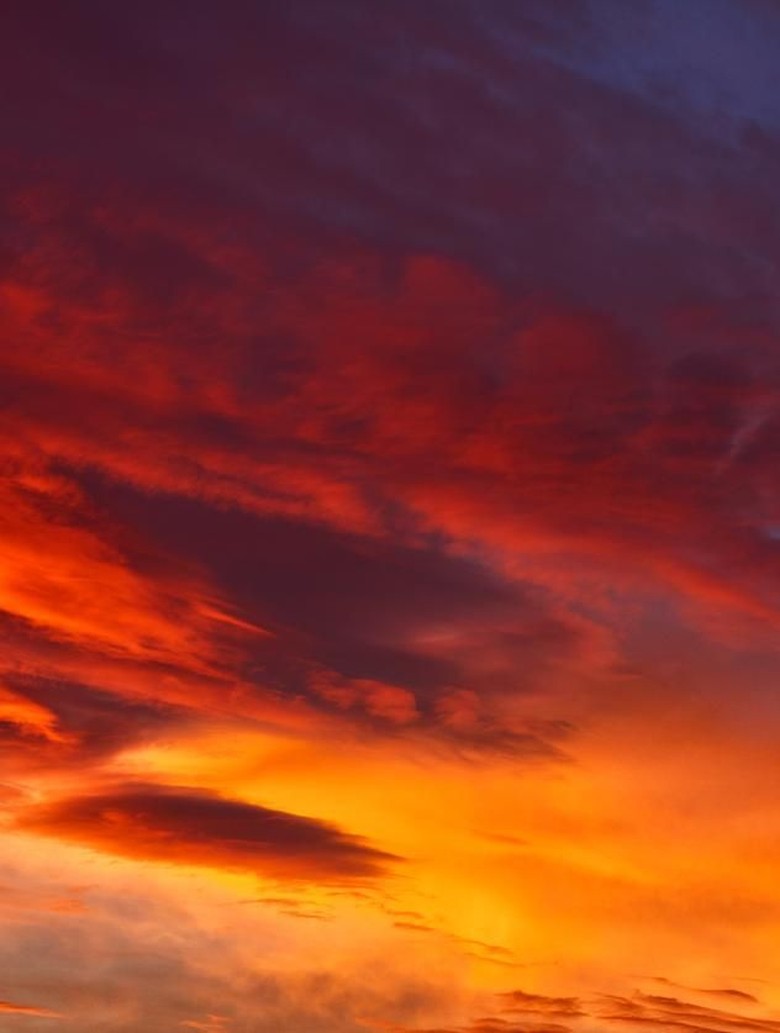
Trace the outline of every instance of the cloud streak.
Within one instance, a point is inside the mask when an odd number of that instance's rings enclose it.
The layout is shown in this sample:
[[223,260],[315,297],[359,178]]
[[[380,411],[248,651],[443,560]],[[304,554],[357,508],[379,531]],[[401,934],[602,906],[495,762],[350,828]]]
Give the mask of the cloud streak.
[[239,801],[222,799],[214,794],[185,787],[128,784],[100,793],[56,801],[23,813],[16,824],[21,829],[76,842],[129,857],[176,863],[242,869],[270,876],[327,883],[366,879],[380,875],[389,863],[399,859],[371,847],[327,823]]

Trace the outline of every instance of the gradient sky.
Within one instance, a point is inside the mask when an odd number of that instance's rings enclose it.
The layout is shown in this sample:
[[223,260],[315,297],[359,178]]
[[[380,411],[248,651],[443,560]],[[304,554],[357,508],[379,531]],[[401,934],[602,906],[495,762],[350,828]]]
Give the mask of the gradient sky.
[[780,5],[762,0],[5,0],[0,28],[2,119],[0,292],[0,1030],[10,1033],[579,1033],[780,1033]]

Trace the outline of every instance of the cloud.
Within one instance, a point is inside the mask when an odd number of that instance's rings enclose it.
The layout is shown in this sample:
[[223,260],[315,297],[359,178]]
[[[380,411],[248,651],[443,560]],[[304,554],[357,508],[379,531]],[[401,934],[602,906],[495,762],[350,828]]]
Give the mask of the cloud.
[[691,993],[699,994],[707,996],[719,997],[732,1000],[735,1002],[744,1002],[754,1004],[759,1003],[757,998],[753,994],[741,989],[726,987],[706,988],[685,986],[677,983],[664,977],[655,977],[655,981],[664,985]]
[[[221,1021],[229,1033],[262,1033],[301,1028],[322,1033],[361,1033],[360,1016],[371,1015],[422,1024],[446,999],[448,983],[433,972],[421,976],[384,956],[374,928],[362,950],[335,957],[328,923],[303,923],[265,910],[238,908],[235,894],[201,870],[182,880],[147,865],[139,881],[128,865],[83,860],[82,853],[63,846],[53,867],[59,879],[67,869],[97,876],[89,891],[91,908],[86,914],[30,914],[25,922],[4,922],[0,937],[0,954],[5,980],[15,989],[13,1001],[59,1013],[57,1028],[69,1033],[96,1033],[108,1025],[121,1033],[133,1033],[140,1028],[159,1029],[196,1028]],[[31,888],[48,861],[30,849],[28,840],[15,885]],[[13,1017],[4,1017],[9,1028],[38,1028],[32,1015]],[[73,967],[73,942],[80,943],[78,971]]]
[[6,1000],[0,1000],[0,1013],[4,1014],[45,1018],[61,1018],[60,1014],[52,1010],[31,1005],[16,1003]]
[[515,990],[503,995],[504,1006],[507,1011],[515,1011],[527,1013],[536,1013],[553,1016],[564,1017],[573,1017],[585,1014],[580,1001],[573,997],[552,997]]
[[133,858],[249,871],[273,877],[314,882],[337,883],[374,878],[384,873],[391,862],[398,860],[325,822],[221,797],[213,793],[184,787],[125,784],[109,791],[55,801],[24,811],[16,821],[19,829],[88,845],[96,849]]
[[[597,1023],[599,1028],[622,1028],[633,1025],[640,1029],[649,1025],[708,1033],[773,1033],[778,1027],[777,1021],[767,1016],[746,1015],[738,1011],[725,1011],[698,1005],[682,998],[658,996],[637,991],[629,998],[613,995],[573,997],[556,997],[517,990],[496,995],[497,1012],[445,1033],[518,1033],[522,1031],[585,1030]],[[735,1005],[756,1004],[755,1000],[737,991],[732,994]],[[566,1024],[539,1022],[540,1015],[554,1019],[567,1019]],[[399,1026],[398,1033],[405,1033]]]
[[62,741],[62,736],[56,727],[56,716],[48,709],[19,694],[0,686],[0,725],[9,725],[18,730],[20,734],[55,742]]
[[690,1029],[717,1031],[723,1033],[754,1030],[763,1033],[772,1033],[780,1028],[778,1021],[769,1017],[746,1015],[700,1005],[678,998],[637,992],[632,998],[606,997],[597,1013],[599,1017],[610,1022],[634,1024],[638,1026],[650,1024],[685,1030]]
[[[472,1033],[660,1025],[731,1031],[748,1020],[705,1006],[758,1007],[745,991],[717,988],[720,957],[768,965],[764,935],[776,912],[774,806],[780,555],[777,181],[780,177],[776,10],[762,0],[711,0],[704,34],[697,6],[654,0],[630,14],[615,0],[374,5],[370,11],[350,0],[110,5],[74,0],[65,11],[31,0],[12,4],[0,44],[0,83],[14,102],[3,131],[7,158],[0,176],[0,747],[3,809],[36,851],[36,834],[135,861],[138,874],[194,866],[275,881],[399,890],[398,929],[449,959],[509,966],[527,949],[615,967],[679,952],[677,998],[517,992],[487,1003],[505,1011],[471,1021]],[[375,973],[289,984],[278,973],[237,986],[165,955],[184,988],[144,969],[128,942],[104,975],[104,995],[122,987],[120,1015],[87,1007],[92,1028],[299,1028],[356,1033],[362,996],[386,1023],[464,1030],[471,1014],[455,991],[451,1008],[403,1007]],[[78,894],[46,889],[38,909],[95,930]],[[305,922],[317,950],[345,950],[360,921]],[[304,948],[301,933],[271,941],[281,967]],[[230,932],[198,948],[212,967]],[[155,961],[154,939],[133,924],[135,942]],[[47,941],[42,930],[21,943],[32,960]],[[317,900],[285,917],[321,914]],[[232,1008],[256,995],[266,1010]],[[142,990],[155,982],[159,1015]],[[448,981],[477,982],[459,967]]]

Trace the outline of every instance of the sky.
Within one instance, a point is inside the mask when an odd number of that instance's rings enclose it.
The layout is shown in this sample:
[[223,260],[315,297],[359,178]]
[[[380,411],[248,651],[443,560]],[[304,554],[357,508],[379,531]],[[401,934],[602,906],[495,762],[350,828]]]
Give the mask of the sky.
[[99,0],[7,0],[1,16],[0,409],[0,1031],[19,1033],[644,1033],[780,1033],[780,215],[780,7],[772,0]]

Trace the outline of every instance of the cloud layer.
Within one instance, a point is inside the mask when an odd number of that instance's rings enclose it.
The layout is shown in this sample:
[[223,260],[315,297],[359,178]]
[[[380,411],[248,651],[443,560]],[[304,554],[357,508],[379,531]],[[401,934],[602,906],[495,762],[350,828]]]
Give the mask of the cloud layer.
[[0,37],[0,79],[8,104],[0,185],[0,899],[4,1021],[29,1028],[132,1033],[145,1029],[359,1033],[369,1030],[571,1033],[624,1026],[773,1033],[778,1021],[777,762],[780,595],[780,416],[778,11],[765,0],[657,0],[627,8],[620,0],[436,0],[368,6],[350,0],[116,5],[76,0],[66,7],[12,1]]

